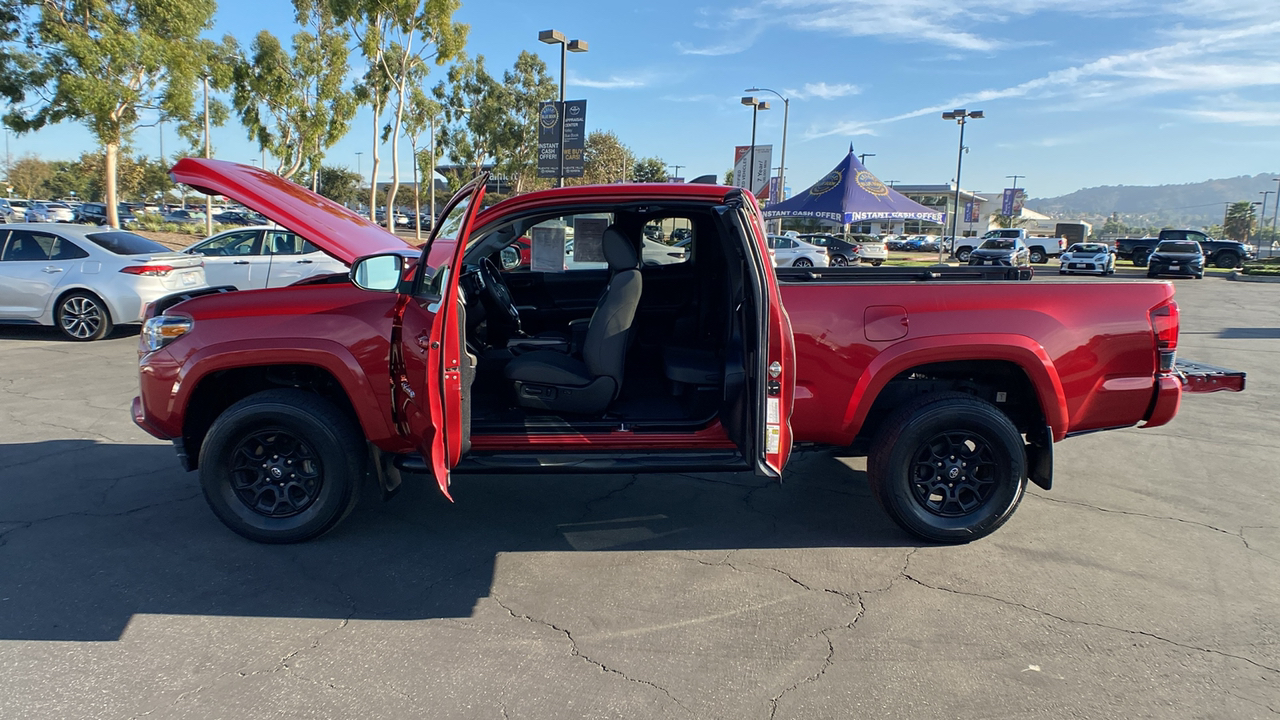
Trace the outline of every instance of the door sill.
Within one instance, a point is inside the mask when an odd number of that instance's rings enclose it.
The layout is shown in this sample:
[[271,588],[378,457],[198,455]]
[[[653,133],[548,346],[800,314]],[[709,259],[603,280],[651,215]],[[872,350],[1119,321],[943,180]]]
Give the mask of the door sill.
[[[738,451],[709,450],[705,451],[637,453],[563,453],[509,453],[493,454],[473,453],[464,457],[452,472],[458,474],[484,474],[497,473],[514,474],[537,473],[638,473],[743,471],[752,469]],[[430,469],[419,454],[397,456],[395,466],[402,471],[413,474],[430,474]]]

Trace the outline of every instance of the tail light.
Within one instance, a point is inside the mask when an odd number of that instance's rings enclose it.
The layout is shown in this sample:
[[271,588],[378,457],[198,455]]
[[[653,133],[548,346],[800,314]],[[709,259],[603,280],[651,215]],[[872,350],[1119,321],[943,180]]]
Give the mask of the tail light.
[[1150,311],[1149,316],[1156,343],[1158,366],[1159,372],[1171,372],[1175,364],[1179,322],[1179,311],[1176,302],[1171,299],[1158,305]]
[[169,265],[163,265],[143,264],[145,265],[127,266],[121,269],[120,272],[133,275],[153,277],[161,277],[169,275],[175,268]]

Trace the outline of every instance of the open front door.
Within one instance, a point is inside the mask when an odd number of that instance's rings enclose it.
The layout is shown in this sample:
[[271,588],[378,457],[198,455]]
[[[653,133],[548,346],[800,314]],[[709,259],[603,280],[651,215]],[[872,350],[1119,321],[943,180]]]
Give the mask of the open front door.
[[[462,189],[447,204],[423,249],[411,292],[402,297],[396,308],[391,364],[397,423],[411,436],[418,439],[418,449],[430,467],[443,494],[449,499],[450,469],[456,465],[469,443],[469,381],[473,375],[472,360],[465,349],[459,294],[459,272],[474,218],[479,211],[488,175],[483,173]],[[436,241],[442,239],[449,244],[433,253]]]
[[792,440],[790,421],[793,405],[795,378],[795,353],[790,322],[783,306],[776,274],[765,243],[767,235],[758,206],[749,194],[735,191],[726,198],[725,206],[717,210],[723,230],[738,238],[743,254],[745,323],[754,323],[754,339],[747,332],[746,388],[748,411],[741,420],[747,426],[730,430],[744,453],[753,458],[757,474],[779,478],[791,452]]

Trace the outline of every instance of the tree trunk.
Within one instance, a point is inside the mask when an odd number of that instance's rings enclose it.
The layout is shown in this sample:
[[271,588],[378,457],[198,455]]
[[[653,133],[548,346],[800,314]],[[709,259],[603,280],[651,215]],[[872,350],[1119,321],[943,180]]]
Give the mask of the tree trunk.
[[119,229],[120,225],[118,212],[117,191],[117,162],[119,145],[115,142],[107,142],[105,148],[105,197],[107,222],[111,227]]
[[372,103],[373,115],[373,130],[372,167],[370,179],[369,200],[369,220],[376,223],[376,211],[377,195],[376,180],[380,164],[379,147],[380,143],[379,128],[382,103],[376,100]]

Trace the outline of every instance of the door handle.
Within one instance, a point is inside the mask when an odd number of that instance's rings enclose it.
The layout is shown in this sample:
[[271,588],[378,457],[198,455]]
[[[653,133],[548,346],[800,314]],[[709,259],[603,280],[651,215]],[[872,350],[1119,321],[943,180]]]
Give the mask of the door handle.
[[245,265],[250,264],[250,262],[246,260],[237,260],[232,263],[238,265]]
[[298,264],[312,264],[313,261],[312,261],[308,259],[302,259],[304,260],[299,260],[295,262]]
[[52,274],[53,273],[58,273],[63,272],[63,268],[55,266],[48,266],[43,268],[43,272]]

